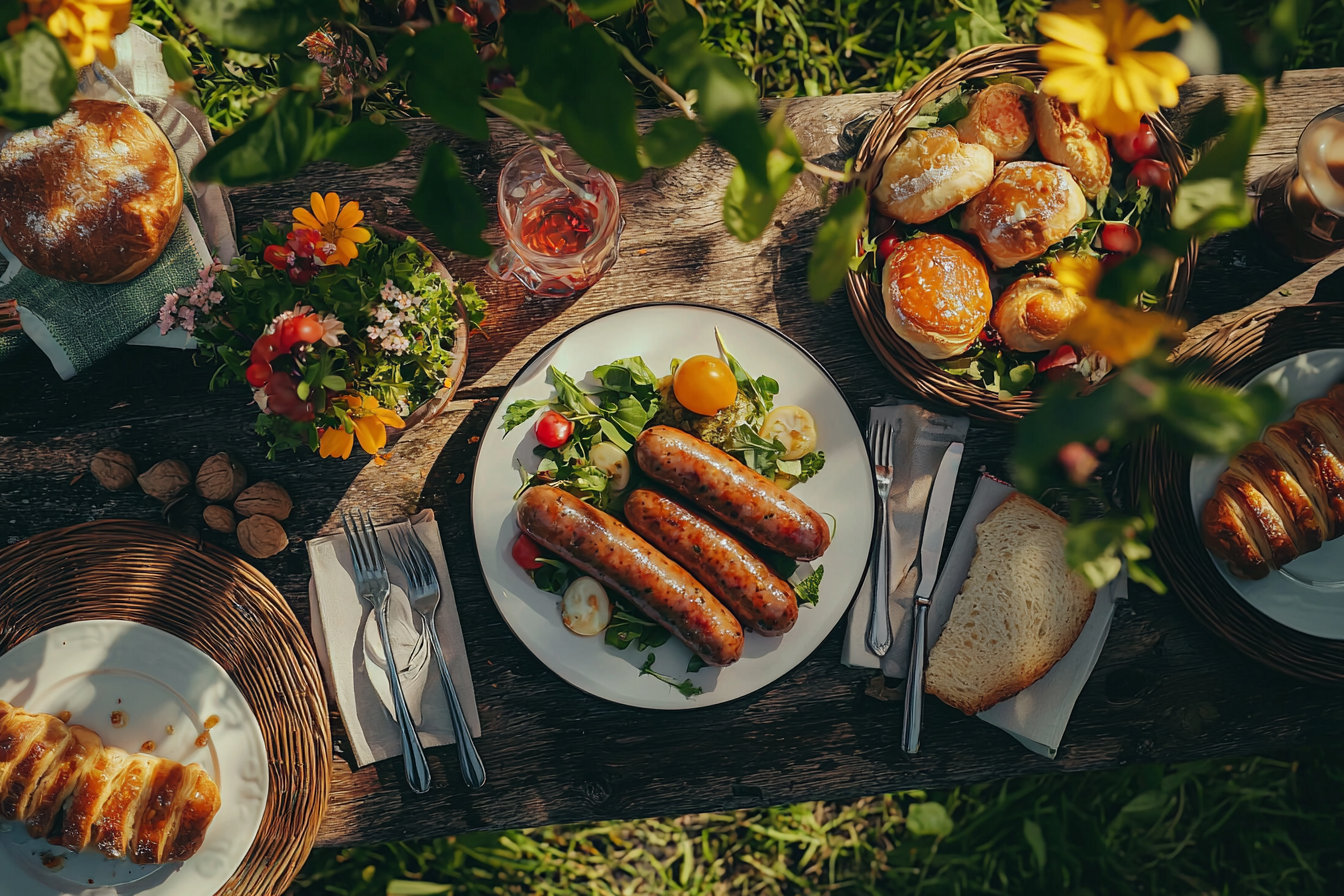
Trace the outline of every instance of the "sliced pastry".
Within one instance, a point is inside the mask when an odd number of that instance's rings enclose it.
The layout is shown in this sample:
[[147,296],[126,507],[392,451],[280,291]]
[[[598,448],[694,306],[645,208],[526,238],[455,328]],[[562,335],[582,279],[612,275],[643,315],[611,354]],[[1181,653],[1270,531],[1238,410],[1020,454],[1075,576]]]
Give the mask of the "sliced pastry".
[[175,816],[173,825],[168,834],[169,842],[160,861],[166,862],[183,861],[191,857],[200,849],[209,826],[220,807],[220,798],[217,785],[199,765],[193,764],[186,767],[180,795],[181,812]]
[[1240,509],[1248,529],[1256,541],[1261,552],[1274,567],[1282,566],[1297,558],[1299,553],[1281,518],[1265,495],[1249,482],[1229,470],[1223,473],[1219,480],[1220,485],[1228,490],[1236,504]]
[[97,825],[96,845],[99,851],[110,858],[121,858],[125,857],[141,811],[150,793],[150,783],[161,760],[154,756],[138,753],[131,756],[119,779],[113,785],[112,792],[104,803]]
[[132,755],[118,748],[105,746],[98,756],[87,768],[71,798],[58,845],[75,852],[83,851],[96,841],[97,833],[96,826],[102,815],[103,806],[113,794],[114,786],[120,779]]
[[40,715],[40,732],[14,764],[0,793],[0,816],[11,820],[27,818],[30,803],[42,779],[63,754],[72,738],[69,728],[58,718],[48,715]]
[[1254,442],[1243,449],[1230,463],[1229,471],[1250,482],[1273,506],[1299,553],[1306,553],[1318,549],[1324,541],[1326,525],[1304,488],[1273,452],[1261,442]]
[[90,729],[77,725],[70,725],[71,739],[59,760],[53,764],[38,786],[31,802],[25,823],[29,836],[40,839],[46,838],[51,831],[58,815],[74,792],[85,771],[95,760],[103,748],[101,738]]
[[1214,556],[1224,560],[1233,574],[1240,578],[1254,580],[1266,578],[1271,569],[1266,557],[1268,550],[1263,534],[1258,532],[1247,520],[1241,506],[1227,486],[1220,482],[1202,512],[1201,533],[1204,544]]
[[1269,427],[1266,431],[1263,441],[1286,465],[1311,497],[1314,504],[1321,513],[1327,527],[1325,538],[1330,540],[1344,533],[1344,461],[1332,448],[1323,433],[1312,425],[1296,418]]

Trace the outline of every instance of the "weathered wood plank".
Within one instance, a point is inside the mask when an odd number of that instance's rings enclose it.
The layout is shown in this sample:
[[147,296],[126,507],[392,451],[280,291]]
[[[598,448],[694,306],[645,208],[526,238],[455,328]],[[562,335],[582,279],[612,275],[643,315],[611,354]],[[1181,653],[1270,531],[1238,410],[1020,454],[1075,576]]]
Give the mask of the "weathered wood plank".
[[[930,700],[925,752],[912,759],[899,751],[900,703],[868,696],[873,673],[840,667],[838,630],[807,661],[770,688],[727,706],[673,716],[612,706],[569,687],[541,665],[507,630],[483,584],[468,518],[474,446],[505,384],[536,349],[565,329],[608,308],[651,301],[703,301],[751,313],[778,326],[818,356],[861,410],[897,388],[869,352],[842,297],[818,307],[806,299],[806,250],[819,219],[816,179],[808,178],[787,197],[774,226],[756,244],[736,244],[721,227],[718,204],[731,164],[713,149],[704,149],[677,170],[655,173],[621,191],[627,218],[622,259],[607,278],[580,298],[562,301],[526,299],[520,289],[489,281],[479,260],[450,259],[455,274],[476,281],[491,300],[488,339],[475,336],[460,402],[443,418],[406,435],[385,467],[296,456],[266,462],[250,429],[254,412],[241,392],[208,393],[208,374],[179,353],[127,347],[84,376],[62,384],[35,351],[9,368],[10,383],[22,383],[0,421],[0,535],[11,543],[34,532],[105,516],[151,517],[157,509],[143,494],[108,494],[82,473],[97,448],[116,444],[146,463],[177,455],[195,464],[222,448],[238,452],[258,476],[281,480],[295,497],[291,550],[260,564],[307,622],[307,564],[301,540],[330,529],[341,502],[370,504],[380,518],[432,506],[441,520],[478,693],[484,733],[478,744],[491,776],[482,792],[466,793],[451,749],[431,751],[436,788],[423,798],[408,793],[396,762],[355,771],[338,759],[332,804],[320,842],[336,844],[583,819],[671,814],[818,798],[843,799],[892,789],[943,786],[1017,774],[1276,749],[1302,740],[1344,735],[1344,712],[1337,695],[1264,672],[1198,626],[1175,601],[1138,589],[1119,615],[1096,673],[1078,702],[1060,758],[1053,763],[1026,753],[1004,734]],[[500,128],[488,146],[457,141],[426,122],[406,124],[412,148],[386,167],[361,172],[316,165],[291,183],[239,191],[234,200],[242,228],[285,216],[315,188],[361,199],[377,219],[425,237],[406,209],[421,155],[431,140],[451,142],[475,181],[487,190],[519,140]],[[1203,254],[1188,309],[1196,319],[1272,294],[1303,270],[1266,254],[1250,234],[1212,241]],[[1252,164],[1253,174],[1278,163],[1312,114],[1344,96],[1344,71],[1290,73],[1270,95],[1271,124]],[[789,118],[810,158],[834,158],[846,123],[891,101],[888,94],[792,100]],[[966,506],[974,469],[1002,474],[1012,433],[1002,429],[974,427],[953,518]],[[1186,91],[1192,103],[1234,83],[1232,79],[1196,79]],[[344,734],[334,714],[338,751]]]

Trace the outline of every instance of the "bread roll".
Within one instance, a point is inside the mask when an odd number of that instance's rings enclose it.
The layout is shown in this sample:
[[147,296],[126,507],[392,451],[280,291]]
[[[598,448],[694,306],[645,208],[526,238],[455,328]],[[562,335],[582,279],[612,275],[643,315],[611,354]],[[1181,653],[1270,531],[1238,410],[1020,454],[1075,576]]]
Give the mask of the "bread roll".
[[895,332],[927,358],[940,359],[952,357],[966,351],[980,334],[988,320],[992,300],[987,273],[981,261],[965,243],[940,233],[912,239],[899,245],[888,258],[883,269],[883,295],[887,319]]
[[1270,571],[1270,566],[1266,558],[1267,548],[1264,544],[1264,537],[1249,524],[1241,507],[1228,487],[1220,482],[1203,510],[1201,520],[1201,534],[1203,542],[1210,552],[1227,563],[1230,570],[1237,577],[1252,580],[1264,579]]
[[15,133],[0,149],[0,238],[24,266],[51,278],[98,284],[122,282],[136,277],[159,257],[177,227],[182,207],[183,186],[174,150],[160,129],[143,113],[128,104],[98,100],[78,100],[50,126]]
[[994,154],[984,146],[962,143],[950,127],[935,127],[909,132],[900,145],[885,161],[880,182],[873,193],[873,200],[884,215],[909,224],[926,223],[948,212],[985,188],[994,174]]
[[1037,140],[1045,158],[1067,168],[1079,184],[1087,197],[1094,198],[1111,183],[1111,160],[1107,140],[1099,131],[1079,118],[1073,106],[1043,93],[1037,93],[1035,97],[1035,116]]
[[1260,553],[1275,567],[1283,566],[1295,559],[1299,554],[1282,520],[1268,499],[1255,486],[1229,469],[1220,476],[1219,484],[1227,490],[1240,510],[1248,530],[1255,542]]
[[1318,549],[1323,542],[1326,528],[1323,518],[1312,503],[1303,487],[1271,450],[1260,442],[1254,442],[1244,448],[1230,463],[1229,471],[1249,482],[1270,501],[1300,554]]
[[1023,161],[1004,164],[987,188],[968,203],[961,222],[961,229],[977,236],[985,253],[997,267],[1004,268],[1041,256],[1053,245],[1064,239],[1087,214],[1087,203],[1079,185],[1065,168],[1048,163]]
[[1075,294],[1064,290],[1057,280],[1047,276],[1029,275],[1018,279],[1002,293],[991,314],[991,323],[999,333],[1007,347],[1016,351],[1031,352],[1051,350],[1063,343],[1069,326],[1086,308],[1085,302]]
[[977,549],[966,580],[952,608],[951,615],[929,657],[925,690],[968,715],[979,713],[1012,696],[1039,680],[1068,652],[1080,634],[1095,605],[1095,592],[1065,559],[1065,520],[1024,495],[1016,492],[976,527]]
[[1034,142],[1034,133],[1031,120],[1031,92],[1013,83],[997,83],[979,91],[971,101],[968,114],[956,124],[956,130],[962,142],[981,145],[991,150],[996,161],[1013,161],[1021,158]]

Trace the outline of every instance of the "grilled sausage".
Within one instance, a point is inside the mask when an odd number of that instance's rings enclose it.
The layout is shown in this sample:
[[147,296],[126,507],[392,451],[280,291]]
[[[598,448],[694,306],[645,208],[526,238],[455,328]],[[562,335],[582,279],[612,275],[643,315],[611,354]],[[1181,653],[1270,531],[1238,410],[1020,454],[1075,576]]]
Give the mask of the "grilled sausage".
[[726,666],[740,658],[743,647],[743,629],[734,616],[694,578],[612,516],[553,486],[535,486],[523,494],[517,505],[517,519],[523,531],[540,544],[633,602],[636,606],[686,644],[708,664]]
[[779,636],[790,630],[798,618],[797,598],[789,585],[775,574],[770,567],[727,532],[672,498],[650,489],[639,488],[630,493],[624,505],[624,513],[630,527],[688,571],[728,608],[745,628],[766,636]]
[[746,466],[725,452],[683,431],[665,426],[654,426],[641,433],[637,440],[635,455],[640,468],[653,479],[688,498],[698,506],[760,544],[794,559],[812,560],[821,556],[829,546],[830,532],[824,518],[800,499]]

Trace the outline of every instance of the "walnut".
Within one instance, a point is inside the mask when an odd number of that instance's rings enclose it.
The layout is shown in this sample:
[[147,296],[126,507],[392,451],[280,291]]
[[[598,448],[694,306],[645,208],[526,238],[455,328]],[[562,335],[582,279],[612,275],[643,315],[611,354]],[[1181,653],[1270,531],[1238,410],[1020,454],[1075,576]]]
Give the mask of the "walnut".
[[233,533],[237,525],[234,514],[229,508],[221,505],[208,505],[203,509],[202,514],[204,521],[209,528],[215,531],[227,534]]
[[228,452],[221,452],[207,459],[198,470],[195,484],[197,493],[209,501],[216,502],[228,502],[233,500],[243,491],[247,484],[247,473],[240,461]]
[[250,556],[261,559],[273,556],[287,547],[289,538],[280,523],[268,516],[257,514],[247,517],[238,523],[236,533],[241,548]]
[[240,516],[247,517],[260,514],[270,517],[274,520],[284,520],[290,515],[292,508],[292,500],[283,487],[272,481],[263,481],[250,486],[241,493],[234,502],[234,509]]
[[180,460],[171,459],[159,462],[138,477],[138,481],[144,492],[161,501],[166,502],[183,494],[191,484],[192,480],[189,468]]
[[135,483],[138,471],[134,459],[124,452],[110,448],[104,448],[95,455],[91,462],[90,469],[95,478],[107,489],[116,491],[131,488]]

